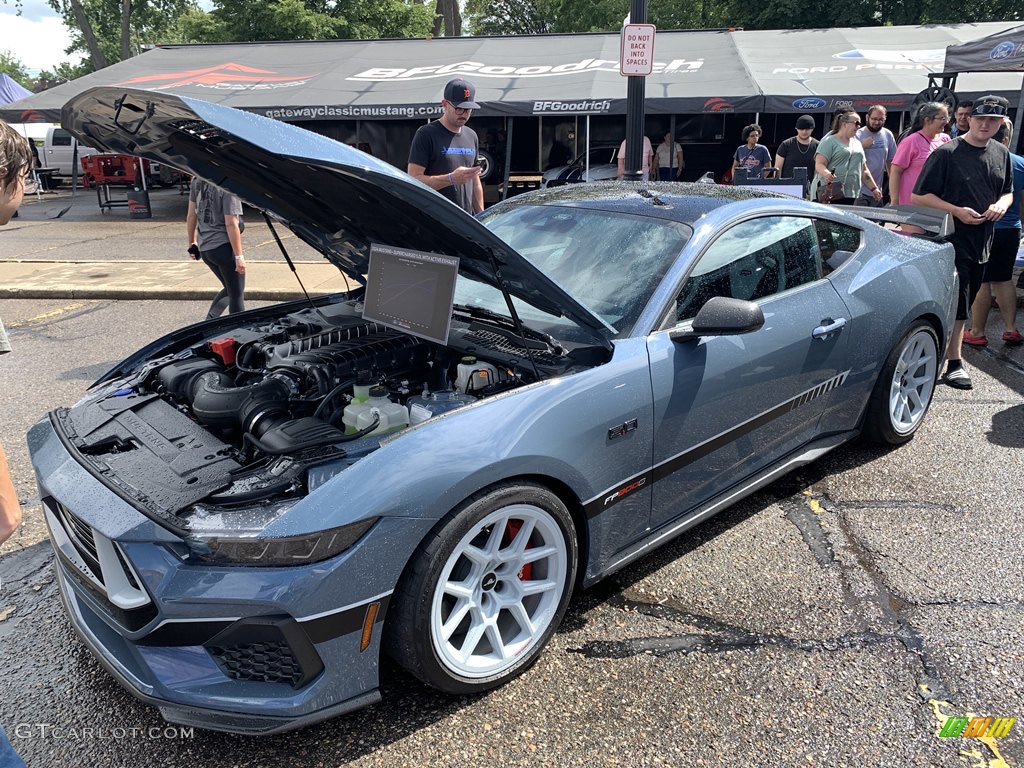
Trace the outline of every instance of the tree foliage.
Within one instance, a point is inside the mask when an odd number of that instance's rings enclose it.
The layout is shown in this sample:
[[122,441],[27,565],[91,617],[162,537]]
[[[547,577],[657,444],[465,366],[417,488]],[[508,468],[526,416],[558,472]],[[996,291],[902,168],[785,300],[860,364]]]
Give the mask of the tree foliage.
[[31,88],[32,83],[32,79],[29,75],[27,70],[22,62],[10,50],[0,51],[0,73],[5,74],[22,86],[27,89]]
[[404,0],[339,0],[335,3],[315,0],[273,0],[257,3],[246,0],[215,0],[214,7],[209,13],[190,11],[179,18],[174,42],[239,42],[287,40],[364,39],[398,37],[421,37],[430,34],[433,20],[432,10],[420,2],[408,2]]
[[[986,0],[966,5],[956,0],[846,0],[834,3],[808,3],[804,0],[763,0],[753,3],[748,0],[661,0],[648,4],[648,21],[663,29],[741,28],[748,29],[811,29],[856,26],[907,25],[1016,20],[1024,19],[1024,4],[1019,0]],[[543,33],[613,32],[618,30],[630,8],[630,0],[468,0],[466,7],[467,23],[472,34],[507,35]]]

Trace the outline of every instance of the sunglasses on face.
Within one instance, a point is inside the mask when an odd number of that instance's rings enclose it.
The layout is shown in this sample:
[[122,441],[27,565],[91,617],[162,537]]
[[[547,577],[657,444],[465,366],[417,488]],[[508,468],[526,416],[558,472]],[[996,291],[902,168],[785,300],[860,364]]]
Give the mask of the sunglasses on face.
[[845,120],[842,122],[852,124],[859,126],[861,125],[861,121],[859,119],[855,120]]
[[1000,104],[978,104],[973,107],[972,116],[1005,116],[1007,113],[1006,108]]

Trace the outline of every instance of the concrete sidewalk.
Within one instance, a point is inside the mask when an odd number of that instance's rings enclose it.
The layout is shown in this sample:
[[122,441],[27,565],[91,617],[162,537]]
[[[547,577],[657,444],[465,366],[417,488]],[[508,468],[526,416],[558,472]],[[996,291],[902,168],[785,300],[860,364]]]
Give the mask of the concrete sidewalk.
[[[202,263],[183,258],[179,261],[0,261],[0,299],[64,298],[75,299],[150,299],[183,300],[210,299],[221,287],[213,273]],[[282,301],[303,298],[296,273],[311,296],[348,290],[348,281],[337,268],[325,260],[321,263],[297,262],[295,274],[284,261],[253,261],[247,259],[245,297],[252,300]]]
[[[218,281],[206,265],[189,258],[185,252],[185,218],[188,199],[175,188],[151,191],[152,218],[138,220],[130,218],[125,208],[106,212],[96,206],[96,192],[79,190],[73,206],[60,220],[55,216],[71,202],[70,190],[63,189],[51,194],[27,197],[19,210],[20,216],[0,230],[0,299],[122,299],[209,300],[221,289]],[[266,225],[255,211],[250,213],[244,237],[247,256],[246,299],[282,302],[302,297],[302,291]],[[294,262],[297,274],[311,296],[346,290],[347,282],[339,270],[282,225],[278,232]]]

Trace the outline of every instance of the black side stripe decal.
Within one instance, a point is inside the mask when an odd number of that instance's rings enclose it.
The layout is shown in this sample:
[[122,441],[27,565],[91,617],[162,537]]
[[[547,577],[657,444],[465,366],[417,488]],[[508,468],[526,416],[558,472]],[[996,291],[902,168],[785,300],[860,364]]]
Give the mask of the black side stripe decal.
[[847,370],[828,380],[731,429],[660,463],[652,468],[614,486],[583,506],[588,518],[595,517],[616,504],[634,491],[653,483],[735,441],[759,428],[824,395],[842,385],[849,374]]

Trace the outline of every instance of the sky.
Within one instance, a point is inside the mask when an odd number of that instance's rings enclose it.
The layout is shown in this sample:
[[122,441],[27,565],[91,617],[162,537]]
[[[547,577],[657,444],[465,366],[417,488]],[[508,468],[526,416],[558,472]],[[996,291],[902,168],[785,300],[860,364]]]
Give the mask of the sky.
[[70,43],[70,36],[61,19],[44,0],[23,0],[21,16],[17,15],[14,0],[0,0],[0,51],[8,51],[26,67],[31,74],[38,74],[38,70],[47,69],[53,70],[60,63],[66,61],[79,61],[81,57],[77,53],[72,56],[63,53]]

